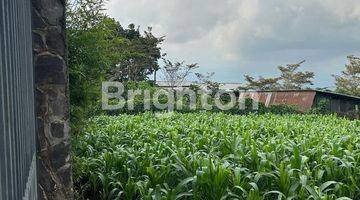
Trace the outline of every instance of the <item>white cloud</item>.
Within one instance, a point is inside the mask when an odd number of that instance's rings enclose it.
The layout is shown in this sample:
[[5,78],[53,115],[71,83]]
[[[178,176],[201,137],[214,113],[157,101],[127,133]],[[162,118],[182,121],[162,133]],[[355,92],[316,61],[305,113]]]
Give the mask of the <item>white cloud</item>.
[[[152,26],[155,33],[159,35],[166,35],[166,40],[163,49],[175,58],[184,59],[190,62],[198,62],[206,68],[213,70],[219,69],[219,74],[224,74],[226,69],[238,71],[239,75],[229,71],[228,77],[222,76],[218,79],[235,79],[245,73],[257,72],[258,74],[265,73],[272,74],[274,68],[273,64],[283,64],[289,62],[295,62],[301,59],[307,59],[312,68],[319,71],[320,85],[329,80],[330,73],[337,73],[340,57],[350,54],[359,53],[360,41],[360,7],[359,0],[266,0],[131,0],[111,0],[108,6],[108,14],[117,19],[124,25],[132,22],[143,27]],[[327,70],[318,70],[324,63],[329,66]],[[271,67],[264,67],[268,62]]]

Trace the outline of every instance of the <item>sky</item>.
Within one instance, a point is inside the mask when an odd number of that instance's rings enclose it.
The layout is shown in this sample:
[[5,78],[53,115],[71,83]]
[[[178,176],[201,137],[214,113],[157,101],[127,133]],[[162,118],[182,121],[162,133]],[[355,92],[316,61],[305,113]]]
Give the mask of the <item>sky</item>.
[[162,46],[162,52],[167,54],[169,59],[189,63],[198,63],[200,67],[197,71],[202,73],[209,72],[215,72],[213,79],[219,82],[227,82],[244,83],[243,74],[255,76],[271,77],[279,75],[277,66],[306,60],[301,69],[315,72],[314,87],[333,87],[334,81],[332,74],[339,74],[347,62],[346,55],[360,55],[360,0],[207,0],[110,0],[107,5],[107,14],[116,19],[125,27],[132,22],[144,31],[148,26],[153,27],[154,36],[165,36],[165,41]]

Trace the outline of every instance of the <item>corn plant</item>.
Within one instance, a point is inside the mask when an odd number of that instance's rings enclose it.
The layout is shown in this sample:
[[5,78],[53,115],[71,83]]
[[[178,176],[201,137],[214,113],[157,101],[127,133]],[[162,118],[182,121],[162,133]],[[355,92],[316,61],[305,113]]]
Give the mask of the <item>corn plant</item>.
[[164,115],[146,113],[135,115],[101,116],[90,119],[84,133],[75,137],[73,141],[74,167],[74,179],[78,199],[166,199],[170,200],[181,199],[247,199],[252,200],[283,199],[296,199],[334,200],[360,199],[360,121],[352,121],[329,115],[276,115],[272,114],[240,116],[221,113],[199,112],[195,113]]

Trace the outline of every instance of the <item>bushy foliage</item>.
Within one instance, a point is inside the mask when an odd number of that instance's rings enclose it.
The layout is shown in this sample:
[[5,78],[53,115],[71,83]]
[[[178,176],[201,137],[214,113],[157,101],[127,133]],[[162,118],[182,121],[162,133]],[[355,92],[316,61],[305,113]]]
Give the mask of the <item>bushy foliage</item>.
[[247,82],[245,86],[239,87],[239,89],[244,90],[291,90],[296,89],[296,90],[305,88],[309,85],[313,85],[313,79],[315,75],[313,72],[305,71],[299,71],[299,67],[305,62],[305,60],[298,63],[292,64],[286,64],[285,66],[281,65],[277,67],[281,74],[279,77],[269,78],[265,78],[260,76],[257,80],[254,77],[247,75],[244,76],[246,81]]
[[224,199],[338,199],[359,199],[360,189],[360,149],[359,142],[360,122],[341,119],[334,116],[300,115],[286,115],[282,116],[270,114],[242,116],[201,112],[193,114],[160,114],[146,113],[141,115],[101,116],[89,120],[85,133],[74,138],[74,178],[78,199]]
[[[152,82],[146,81],[139,82],[129,81],[124,86],[124,92],[123,96],[126,100],[124,106],[119,109],[106,111],[99,111],[98,113],[111,115],[130,114],[137,114],[150,111],[155,112],[169,111],[168,108],[157,108],[155,105],[154,94],[160,90],[164,90],[164,88],[158,87]],[[263,102],[255,102],[250,98],[246,98],[243,103],[237,99],[232,108],[224,110],[218,108],[215,102],[215,97],[214,93],[207,93],[209,96],[207,103],[212,108],[207,110],[208,112],[220,112],[230,114],[234,114],[243,115],[252,113],[261,114],[267,113],[282,114],[296,114],[301,113],[297,107],[289,105],[272,105],[267,107]],[[192,113],[206,110],[202,105],[201,92],[205,92],[193,85],[190,89],[197,92],[196,97],[195,108],[191,105],[189,96],[185,95],[180,99],[176,99],[176,94],[174,94],[174,100],[175,100],[172,111],[175,111],[181,113]],[[128,90],[138,90],[143,91],[145,90],[149,91],[149,98],[146,99],[143,92],[139,95],[137,95],[132,100],[128,99]],[[168,99],[164,94],[158,97],[159,103],[165,104],[168,103]],[[225,104],[230,101],[230,97],[227,95],[220,95],[220,101]],[[176,106],[178,101],[181,101],[181,107]],[[116,104],[117,100],[113,102],[109,104]],[[146,102],[151,102],[147,104],[149,107],[145,106]],[[134,107],[128,105],[130,104]]]
[[211,90],[209,91],[215,92],[219,91],[221,84],[217,82],[212,80],[212,78],[215,74],[215,72],[208,72],[206,73],[195,73],[196,76],[198,80],[196,83],[202,85],[200,86],[204,86],[206,90]]
[[67,28],[68,48],[69,52],[68,56],[70,84],[71,119],[74,130],[81,129],[82,120],[95,115],[99,114],[101,103],[101,83],[106,80],[123,81],[143,81],[148,79],[148,76],[159,68],[157,61],[161,57],[159,44],[163,41],[162,37],[158,38],[153,35],[150,28],[142,34],[139,29],[132,24],[129,25],[127,29],[122,27],[115,19],[110,18],[103,13],[106,0],[72,0],[68,1],[67,12]]
[[313,79],[315,75],[314,72],[304,71],[305,72],[299,71],[298,72],[299,67],[306,61],[304,59],[303,61],[293,64],[288,64],[285,66],[278,66],[279,71],[280,70],[281,74],[280,78],[281,84],[281,89],[303,89],[307,86],[309,85],[313,85]]
[[345,118],[356,120],[354,119],[359,120],[360,120],[360,111],[358,110],[353,110],[348,112],[346,112],[344,117],[347,117]]
[[310,113],[315,114],[330,114],[330,103],[328,99],[322,99],[318,102],[314,104],[316,105],[310,110]]
[[336,90],[337,92],[356,96],[360,96],[360,58],[358,57],[352,56],[348,56],[348,60],[349,62],[350,63],[345,66],[345,70],[341,72],[341,75],[334,75],[335,80]]

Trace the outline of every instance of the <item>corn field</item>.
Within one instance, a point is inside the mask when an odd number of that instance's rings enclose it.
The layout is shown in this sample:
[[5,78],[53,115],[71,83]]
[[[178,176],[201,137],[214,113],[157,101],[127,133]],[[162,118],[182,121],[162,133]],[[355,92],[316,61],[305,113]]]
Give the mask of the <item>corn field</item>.
[[78,199],[169,199],[207,199],[211,200],[230,199],[247,199],[252,200],[275,199],[294,199],[335,200],[360,199],[360,121],[352,121],[331,116],[311,115],[276,115],[272,114],[240,116],[215,113],[200,112],[196,113],[164,115],[151,113],[136,115],[102,116],[89,119],[85,133],[74,138],[73,144],[74,154],[74,179]]

